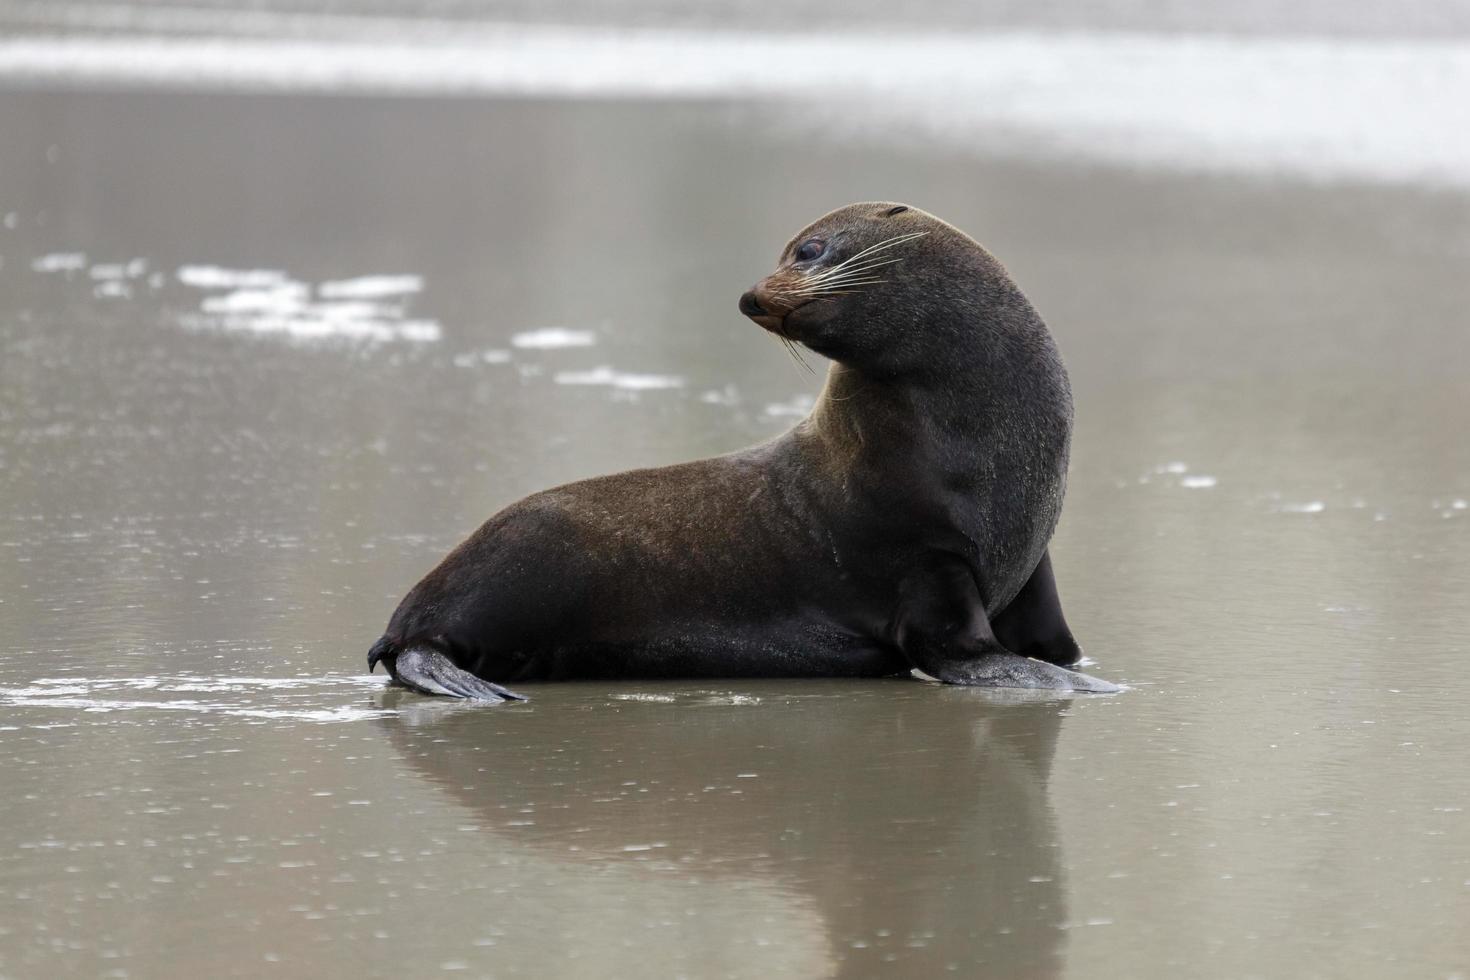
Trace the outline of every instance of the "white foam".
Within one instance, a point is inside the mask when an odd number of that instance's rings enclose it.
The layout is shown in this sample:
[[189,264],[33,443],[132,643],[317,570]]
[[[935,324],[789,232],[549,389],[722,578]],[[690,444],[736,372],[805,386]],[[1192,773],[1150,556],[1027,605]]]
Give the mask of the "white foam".
[[559,327],[550,327],[518,333],[512,336],[511,343],[515,348],[544,349],[592,346],[596,341],[595,333],[588,330],[578,330]]
[[308,293],[307,287],[303,283],[285,281],[262,288],[241,288],[222,295],[208,297],[201,302],[203,312],[224,314],[248,312],[272,312],[281,313],[298,311],[305,306]]
[[32,269],[37,272],[48,273],[77,271],[86,267],[87,263],[86,255],[82,253],[52,253],[37,258],[32,263]]
[[699,400],[703,403],[724,406],[732,406],[738,404],[740,400],[739,390],[733,385],[727,385],[723,388],[707,390],[701,393]]
[[401,295],[420,292],[423,287],[422,277],[415,275],[377,275],[357,277],[351,279],[322,282],[318,288],[318,295],[328,299],[367,299]]
[[438,323],[428,320],[413,320],[397,322],[367,318],[340,318],[315,309],[299,313],[246,316],[184,316],[180,322],[192,329],[244,333],[266,336],[278,336],[297,341],[329,341],[334,340],[385,343],[396,341],[435,342],[442,338],[442,329]]
[[232,269],[207,265],[187,265],[179,268],[176,273],[178,280],[183,284],[202,289],[232,289],[273,287],[287,280],[285,273],[278,270],[254,269]]
[[89,270],[89,276],[95,280],[116,280],[137,278],[146,272],[147,264],[145,260],[140,258],[136,258],[126,263],[102,263],[94,264]]
[[636,391],[678,388],[683,386],[685,380],[676,376],[628,373],[616,371],[608,366],[600,366],[591,370],[559,372],[553,377],[556,383],[566,385],[591,385],[608,386],[623,390]]
[[1184,488],[1195,489],[1212,488],[1216,486],[1218,481],[1216,477],[1208,475],[1192,475],[1185,476],[1179,481],[1179,485]]
[[[229,690],[268,689],[277,690],[318,688],[339,686],[380,687],[387,682],[382,675],[329,675],[281,677],[263,677],[220,675],[163,675],[113,678],[77,677],[39,678],[32,682],[36,690],[55,692],[59,689],[88,691],[105,690]],[[12,694],[14,689],[0,689]]]
[[327,723],[357,721],[380,717],[390,716],[397,713],[390,709],[377,709],[346,706],[340,706],[335,708],[310,710],[300,709],[229,709],[223,712],[232,716],[296,720]]
[[1323,512],[1326,506],[1323,501],[1311,501],[1302,503],[1289,503],[1283,504],[1278,508],[1281,512],[1288,513],[1314,514]]
[[368,277],[324,283],[315,290],[323,299],[313,302],[311,286],[276,270],[233,270],[210,266],[186,266],[178,271],[180,282],[213,292],[201,301],[199,313],[182,316],[181,323],[192,329],[250,333],[302,341],[431,342],[441,340],[442,330],[437,322],[425,319],[405,319],[402,305],[374,300],[415,291],[421,284],[420,276]]
[[93,714],[140,711],[168,711],[231,717],[262,718],[319,722],[338,722],[362,720],[396,714],[394,710],[346,706],[327,708],[250,708],[227,703],[189,700],[137,701],[66,696],[31,698],[23,701],[9,700],[0,690],[0,703],[12,706],[74,709]]
[[132,290],[127,282],[116,280],[107,280],[96,283],[93,290],[94,297],[105,299],[124,299],[132,297]]
[[[96,678],[42,678],[25,687],[0,688],[0,705],[13,708],[68,708],[91,714],[161,711],[236,717],[326,722],[353,721],[393,714],[395,710],[352,704],[321,705],[323,698],[361,697],[362,690],[383,687],[387,678],[368,675],[333,675],[285,678],[178,675],[144,677]],[[220,696],[210,700],[166,696],[181,693],[206,693]]]
[[1470,104],[1470,41],[1168,35],[995,33],[986,35],[901,33],[800,34],[479,24],[396,36],[388,30],[329,32],[331,41],[193,36],[19,36],[0,41],[0,77],[45,82],[227,90],[541,95],[683,99],[739,96],[784,101],[804,114],[803,132],[815,121],[837,132],[892,142],[896,132],[986,150],[1195,169],[1470,185],[1470,128],[1463,124],[1464,107]]
[[423,319],[406,321],[396,324],[395,339],[421,343],[438,342],[442,337],[442,330],[439,324],[435,321]]
[[482,364],[503,364],[511,362],[511,355],[510,351],[494,348],[457,354],[452,359],[454,365],[460,367],[472,367]]

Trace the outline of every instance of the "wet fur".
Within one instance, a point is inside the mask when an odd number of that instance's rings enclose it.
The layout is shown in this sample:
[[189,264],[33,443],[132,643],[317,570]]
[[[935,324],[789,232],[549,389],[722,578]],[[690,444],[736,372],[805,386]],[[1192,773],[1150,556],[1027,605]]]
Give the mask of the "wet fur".
[[[579,678],[813,676],[886,676],[920,669],[947,682],[1061,688],[1080,676],[1027,661],[996,671],[1011,648],[1053,663],[1072,664],[1080,654],[1061,614],[1045,550],[1061,511],[1073,408],[1066,373],[1047,328],[999,263],[970,237],[924,212],[879,202],[835,210],[792,238],[776,271],[754,291],[775,313],[758,323],[833,360],[822,395],[808,419],[770,442],[721,457],[595,478],[534,494],[496,514],[429,573],[402,601],[369,659],[389,664],[404,650],[436,650],[476,677],[500,683]],[[798,284],[879,242],[914,233],[892,252],[883,282],[803,297]],[[795,263],[795,249],[816,235],[828,244],[817,263]]]

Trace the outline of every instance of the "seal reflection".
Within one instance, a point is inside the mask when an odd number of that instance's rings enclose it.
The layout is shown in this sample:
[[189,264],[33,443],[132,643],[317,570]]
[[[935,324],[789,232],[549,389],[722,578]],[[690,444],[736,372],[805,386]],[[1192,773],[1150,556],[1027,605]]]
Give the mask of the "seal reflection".
[[[750,881],[791,896],[819,916],[833,975],[933,975],[950,971],[1004,970],[1006,976],[1047,977],[1061,973],[1066,918],[1063,867],[1047,782],[1067,702],[1038,692],[985,692],[893,683],[769,681],[706,689],[648,683],[616,690],[589,684],[545,686],[534,701],[510,711],[482,712],[389,689],[382,698],[400,713],[378,720],[409,767],[477,816],[489,853],[528,850],[566,870],[565,882],[619,868],[651,887],[628,892],[628,904],[643,902],[671,873],[704,887]],[[524,897],[483,913],[507,932],[548,928],[518,913]],[[710,933],[691,928],[680,944],[711,942]],[[535,906],[555,907],[556,894],[536,896]],[[648,916],[668,914],[651,898]],[[564,931],[597,926],[574,920]]]

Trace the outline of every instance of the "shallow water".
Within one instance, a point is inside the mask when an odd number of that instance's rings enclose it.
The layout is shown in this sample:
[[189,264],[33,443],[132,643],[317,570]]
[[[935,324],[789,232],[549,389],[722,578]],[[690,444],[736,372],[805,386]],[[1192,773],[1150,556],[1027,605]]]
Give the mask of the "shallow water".
[[[1210,180],[989,160],[945,149],[803,141],[751,104],[336,99],[10,92],[0,97],[0,740],[0,975],[578,975],[1455,976],[1470,971],[1470,726],[1458,687],[1470,639],[1470,323],[1470,203],[1461,195],[1396,187]],[[1071,369],[1079,413],[1068,502],[1053,552],[1068,614],[1099,675],[1133,686],[1119,698],[1051,700],[898,682],[533,685],[531,703],[485,710],[386,691],[362,659],[400,594],[480,520],[528,491],[581,476],[733,449],[788,427],[819,386],[734,309],[795,228],[830,207],[859,198],[909,199],[970,229],[1001,256],[1051,323]]]

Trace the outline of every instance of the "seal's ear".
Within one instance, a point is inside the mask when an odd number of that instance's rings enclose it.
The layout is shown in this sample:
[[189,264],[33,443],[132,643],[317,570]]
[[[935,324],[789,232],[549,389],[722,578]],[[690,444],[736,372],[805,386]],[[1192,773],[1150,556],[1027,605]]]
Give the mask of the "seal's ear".
[[898,205],[885,212],[885,216],[890,217],[909,210],[909,207],[905,205]]

